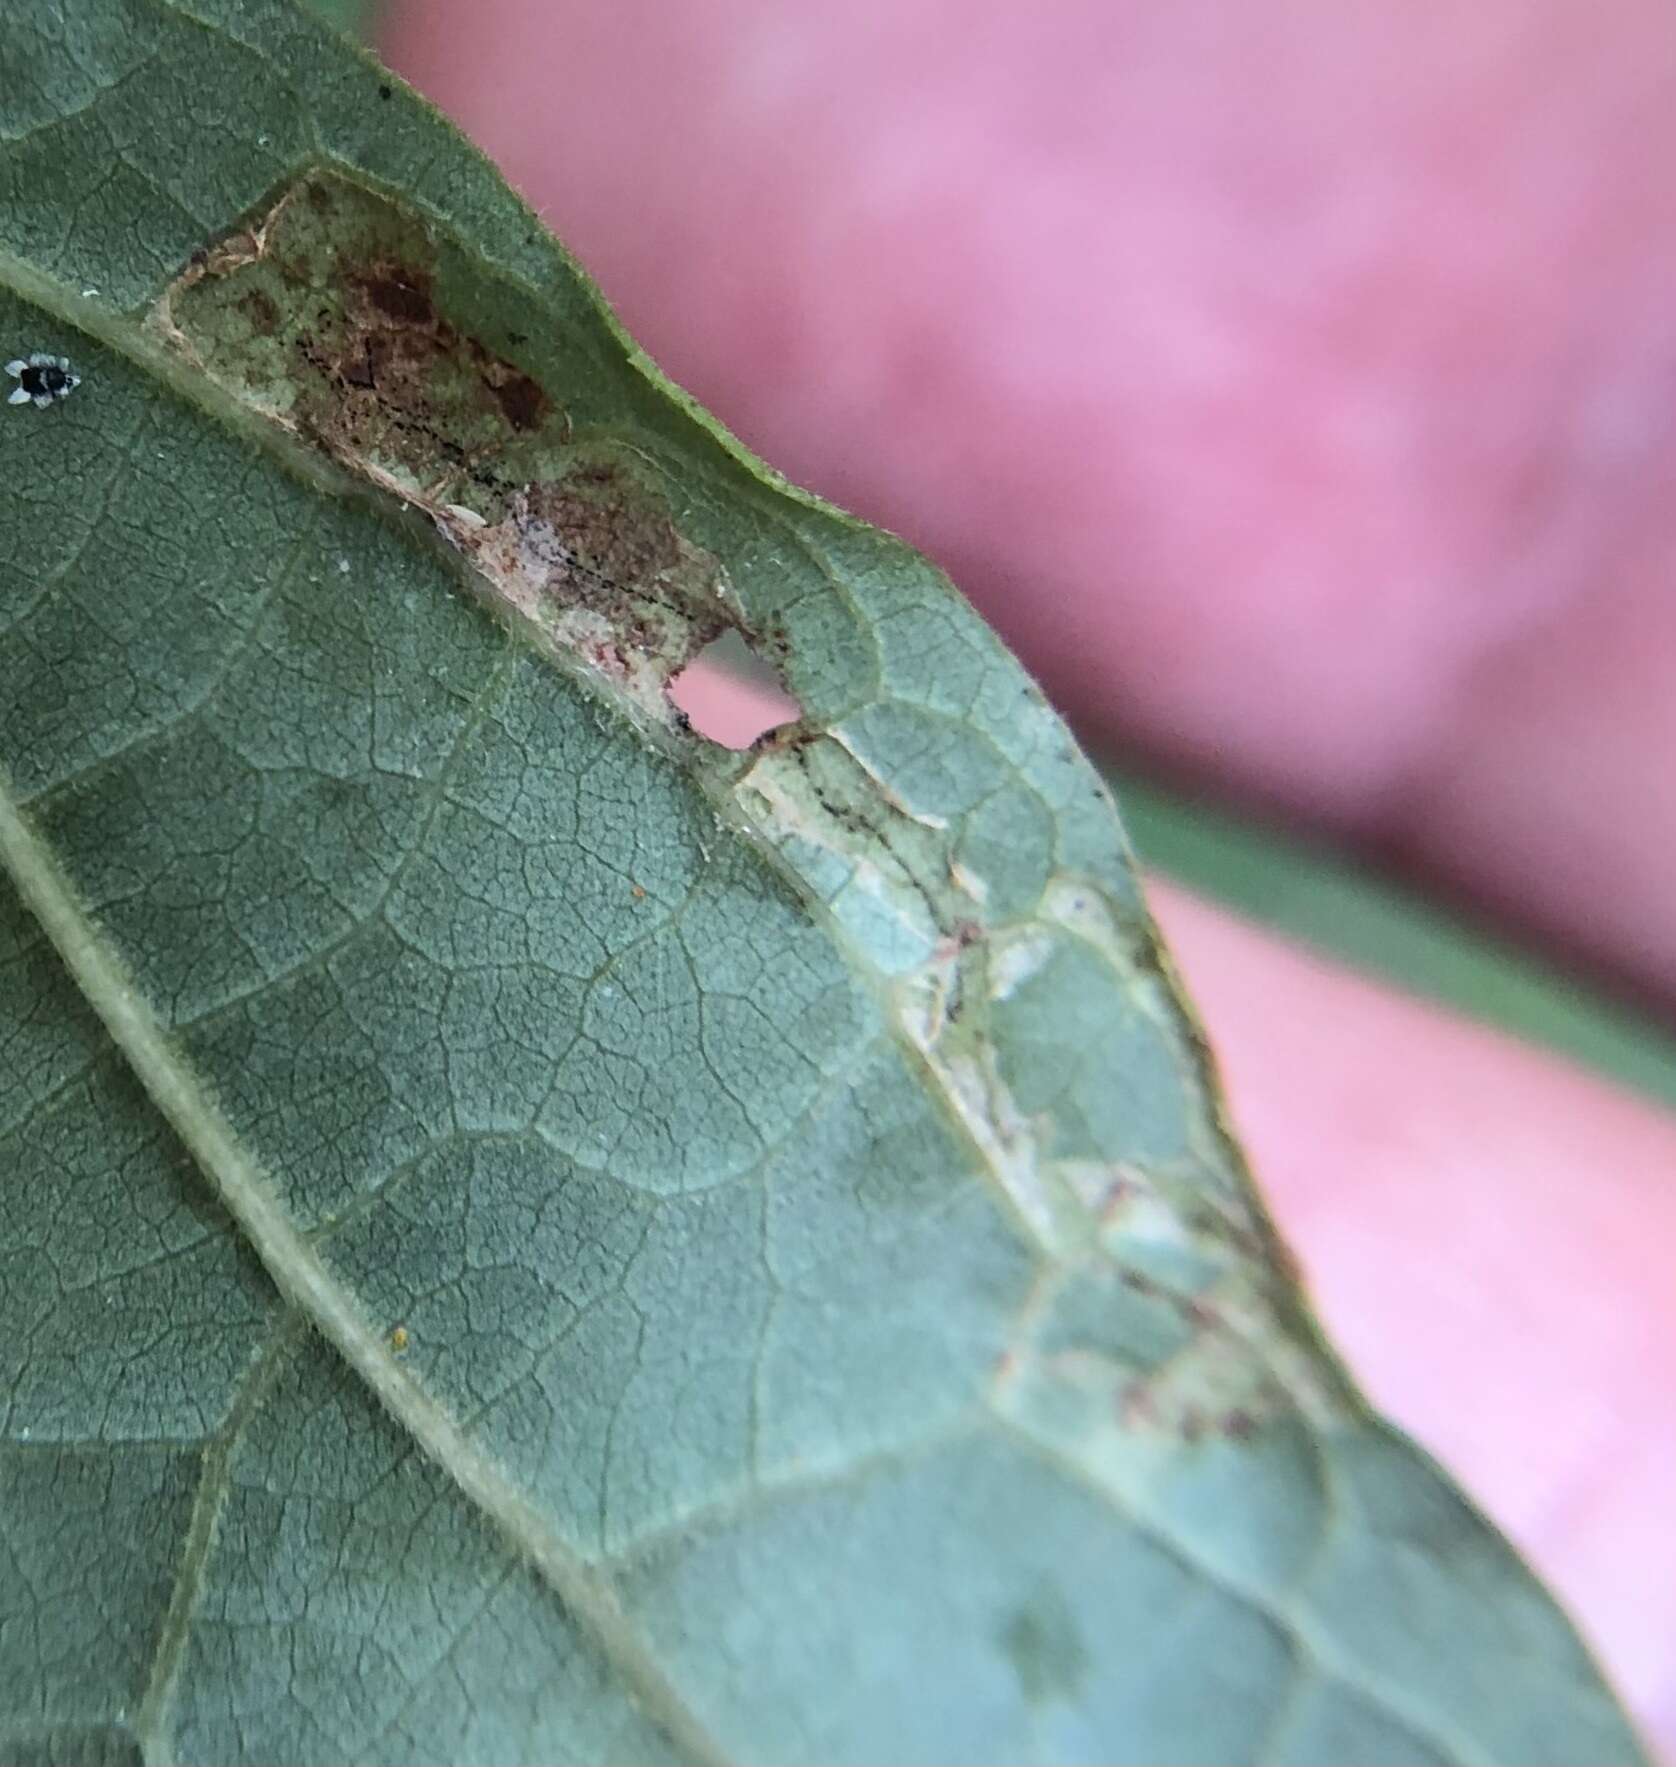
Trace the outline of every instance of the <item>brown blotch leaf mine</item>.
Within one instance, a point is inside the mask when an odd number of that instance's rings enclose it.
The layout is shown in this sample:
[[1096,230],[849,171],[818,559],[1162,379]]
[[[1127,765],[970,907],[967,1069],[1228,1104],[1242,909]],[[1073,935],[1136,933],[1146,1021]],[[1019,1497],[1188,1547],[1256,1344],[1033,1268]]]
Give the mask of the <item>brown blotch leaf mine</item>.
[[638,452],[611,436],[579,439],[552,384],[564,371],[561,350],[541,351],[524,330],[486,335],[484,314],[513,309],[516,292],[497,303],[481,298],[485,270],[418,213],[333,171],[313,170],[283,189],[254,220],[193,255],[151,313],[152,330],[240,402],[369,482],[424,511],[471,565],[491,597],[535,626],[543,638],[609,679],[639,711],[670,727],[681,723],[665,693],[670,679],[725,627],[741,624],[716,560],[681,535],[650,469]]

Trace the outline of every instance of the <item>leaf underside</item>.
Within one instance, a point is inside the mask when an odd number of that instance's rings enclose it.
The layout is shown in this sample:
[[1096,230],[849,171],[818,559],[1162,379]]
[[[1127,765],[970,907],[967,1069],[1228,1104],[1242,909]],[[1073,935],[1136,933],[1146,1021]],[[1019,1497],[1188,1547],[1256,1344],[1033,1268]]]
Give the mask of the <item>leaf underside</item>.
[[[412,94],[297,9],[253,0],[13,0],[0,41],[0,346],[70,356],[83,384],[62,404],[0,409],[0,1228],[0,1755],[9,1760],[1627,1760],[1637,1747],[1567,1623],[1497,1535],[1415,1449],[1369,1414],[1316,1340],[1220,1121],[1203,1055],[1154,942],[1109,797],[1029,681],[940,574],[901,545],[783,486],[657,377],[495,172]],[[728,629],[777,666],[804,715],[740,756],[693,737],[667,702],[670,676]]]

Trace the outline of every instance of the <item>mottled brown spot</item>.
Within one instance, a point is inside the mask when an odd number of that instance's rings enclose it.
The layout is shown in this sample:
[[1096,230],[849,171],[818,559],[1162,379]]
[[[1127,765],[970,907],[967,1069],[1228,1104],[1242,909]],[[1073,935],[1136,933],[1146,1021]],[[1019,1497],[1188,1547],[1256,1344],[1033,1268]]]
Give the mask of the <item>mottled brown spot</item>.
[[1183,1304],[1183,1311],[1190,1322],[1198,1328],[1218,1328],[1222,1322],[1219,1312],[1208,1303],[1196,1297],[1188,1297]]
[[278,327],[281,318],[278,309],[271,297],[261,290],[253,289],[241,299],[239,306],[249,320],[253,331],[264,336],[271,335]]
[[1136,1186],[1132,1180],[1119,1176],[1109,1184],[1102,1199],[1099,1210],[1100,1220],[1108,1223],[1116,1219],[1135,1195]]
[[1308,1285],[1305,1270],[1290,1244],[1277,1230],[1267,1236],[1266,1251],[1277,1267],[1282,1279],[1297,1289],[1307,1290]]
[[528,486],[518,516],[526,546],[560,571],[594,580],[598,588],[649,584],[680,562],[679,542],[673,524],[645,509],[616,467],[590,465],[557,484]]
[[1117,1395],[1117,1412],[1120,1423],[1127,1428],[1142,1427],[1156,1422],[1157,1410],[1151,1390],[1142,1381],[1134,1381],[1125,1386]]
[[395,267],[362,279],[362,286],[371,304],[379,313],[404,325],[429,326],[436,320],[436,314],[430,291],[430,277],[420,270],[406,267]]
[[373,389],[376,385],[376,373],[370,343],[358,358],[352,356],[345,359],[339,367],[339,373],[348,385],[364,389]]
[[525,431],[535,428],[543,419],[549,407],[549,401],[539,385],[528,376],[517,375],[505,381],[486,380],[489,389],[500,405],[508,421],[515,430]]
[[1037,1592],[1028,1605],[1017,1608],[1000,1633],[1000,1643],[1012,1666],[1027,1704],[1033,1709],[1073,1702],[1081,1696],[1091,1668],[1090,1655],[1069,1604],[1057,1590],[1048,1586]]

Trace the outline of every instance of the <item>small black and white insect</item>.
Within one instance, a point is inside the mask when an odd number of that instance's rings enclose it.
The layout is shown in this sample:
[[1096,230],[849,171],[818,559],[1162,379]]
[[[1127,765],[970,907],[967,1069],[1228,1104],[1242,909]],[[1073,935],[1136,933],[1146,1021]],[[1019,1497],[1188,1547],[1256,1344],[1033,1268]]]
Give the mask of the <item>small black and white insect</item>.
[[25,359],[20,357],[5,364],[5,372],[20,383],[8,396],[8,403],[16,405],[32,402],[38,408],[44,408],[61,399],[67,398],[80,384],[80,377],[71,368],[68,358],[37,352]]

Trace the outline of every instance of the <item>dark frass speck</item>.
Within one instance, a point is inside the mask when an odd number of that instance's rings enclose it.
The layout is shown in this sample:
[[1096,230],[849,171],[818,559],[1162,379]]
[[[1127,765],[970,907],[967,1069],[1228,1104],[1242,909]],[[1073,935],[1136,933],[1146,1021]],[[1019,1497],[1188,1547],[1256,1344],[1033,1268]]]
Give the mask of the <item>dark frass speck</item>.
[[9,395],[8,403],[15,405],[32,403],[38,408],[44,408],[70,395],[80,385],[80,378],[71,368],[68,358],[37,352],[26,358],[15,359],[5,364],[5,373],[20,383]]

